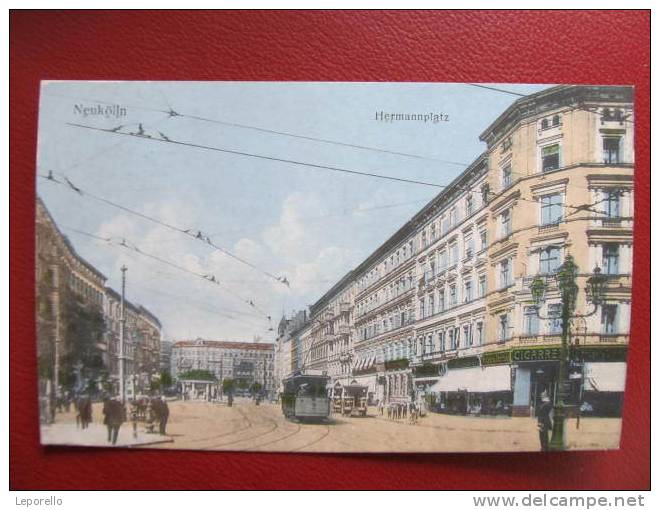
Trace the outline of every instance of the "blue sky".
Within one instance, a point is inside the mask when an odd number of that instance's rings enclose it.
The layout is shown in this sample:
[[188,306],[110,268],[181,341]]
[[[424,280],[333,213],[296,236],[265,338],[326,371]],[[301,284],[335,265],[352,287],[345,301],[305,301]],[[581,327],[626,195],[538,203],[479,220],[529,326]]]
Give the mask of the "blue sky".
[[[119,290],[121,264],[127,264],[127,298],[152,310],[162,321],[167,339],[196,338],[250,340],[257,335],[268,341],[274,338],[265,315],[271,315],[274,328],[280,316],[313,303],[334,283],[367,256],[439,191],[435,188],[347,174],[77,128],[66,123],[77,123],[106,129],[124,125],[122,132],[136,131],[138,123],[156,138],[158,131],[175,140],[257,154],[441,184],[449,183],[463,168],[439,160],[470,164],[485,148],[478,136],[516,97],[463,84],[231,82],[43,82],[39,117],[38,174],[53,170],[86,191],[185,229],[203,230],[216,243],[271,274],[286,276],[292,285],[288,287],[202,243],[42,179],[37,180],[38,193],[78,252],[107,276],[109,285]],[[424,156],[435,160],[408,157],[317,142],[181,117],[170,117],[158,111],[171,109],[189,115]],[[143,250],[199,273],[216,275],[221,287],[149,258],[74,232],[71,228],[114,239],[125,238]],[[444,113],[448,122],[403,121],[388,123],[374,120],[379,111],[402,113]],[[124,105],[127,113],[121,119],[79,114],[74,105],[94,106],[98,102]],[[500,87],[525,94],[539,91],[548,85],[505,85]],[[263,314],[243,301],[252,300]]]

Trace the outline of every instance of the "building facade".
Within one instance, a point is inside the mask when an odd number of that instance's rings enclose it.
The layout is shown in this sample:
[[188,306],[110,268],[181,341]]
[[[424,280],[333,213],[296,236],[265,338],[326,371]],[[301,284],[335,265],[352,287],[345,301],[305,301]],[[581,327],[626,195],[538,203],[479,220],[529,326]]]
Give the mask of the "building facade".
[[173,342],[171,356],[171,374],[174,378],[181,379],[188,372],[202,370],[213,374],[217,381],[232,380],[236,383],[236,387],[241,390],[249,390],[255,382],[260,384],[263,392],[271,397],[275,393],[274,374],[274,345],[267,343],[259,343],[205,340],[199,339]]
[[[67,237],[61,232],[39,196],[36,201],[36,260],[37,334],[40,380],[40,396],[45,405],[59,397],[84,392],[92,393],[106,391],[116,394],[119,390],[119,335],[121,324],[121,296],[106,285],[106,276],[79,255]],[[157,318],[144,307],[125,301],[124,357],[127,395],[130,399],[136,390],[148,391],[152,367],[159,364],[161,325]],[[142,371],[135,368],[142,365]]]
[[[634,146],[633,93],[630,87],[590,86],[557,86],[517,100],[481,134],[487,150],[387,241],[312,306],[308,335],[299,344],[299,367],[323,371],[331,376],[333,385],[349,380],[367,385],[373,400],[402,403],[423,399],[430,407],[447,412],[532,414],[543,394],[555,398],[561,339],[560,300],[555,274],[569,254],[578,266],[578,300],[571,326],[573,392],[583,401],[613,410],[622,397],[630,321],[632,253]],[[607,276],[605,303],[597,307],[586,302],[584,285],[596,266]],[[530,283],[539,277],[549,285],[544,301],[538,308],[531,296]]]
[[306,324],[308,319],[307,311],[301,311],[295,312],[289,317],[283,316],[278,326],[278,335],[275,342],[274,349],[274,382],[276,391],[279,395],[283,390],[283,380],[292,374],[294,370],[294,348],[295,338],[293,335],[298,329]]

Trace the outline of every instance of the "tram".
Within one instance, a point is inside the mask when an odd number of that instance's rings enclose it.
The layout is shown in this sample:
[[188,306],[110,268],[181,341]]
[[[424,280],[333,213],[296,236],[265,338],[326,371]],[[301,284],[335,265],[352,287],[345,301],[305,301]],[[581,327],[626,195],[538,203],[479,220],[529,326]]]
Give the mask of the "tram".
[[368,387],[366,386],[356,384],[352,384],[343,387],[343,402],[344,400],[342,414],[352,416],[366,416],[367,412],[367,397]]
[[308,375],[300,374],[288,378],[283,381],[284,389],[281,400],[283,414],[287,419],[311,420],[327,419],[330,413],[330,401],[327,394],[327,386],[329,379],[327,376],[317,375]]

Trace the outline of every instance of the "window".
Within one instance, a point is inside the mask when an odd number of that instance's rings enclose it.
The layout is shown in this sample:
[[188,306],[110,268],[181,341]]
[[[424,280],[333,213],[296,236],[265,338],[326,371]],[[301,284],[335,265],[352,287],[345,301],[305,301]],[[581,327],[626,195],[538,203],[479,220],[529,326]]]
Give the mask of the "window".
[[559,115],[554,115],[552,119],[552,126],[554,127],[559,126],[560,123],[560,119]]
[[511,215],[510,210],[507,209],[506,211],[502,212],[500,216],[501,230],[501,237],[506,237],[511,234]]
[[484,297],[486,294],[487,289],[486,284],[486,276],[484,275],[480,275],[478,281],[478,289],[479,297]]
[[607,304],[602,306],[601,318],[602,330],[603,334],[617,334],[617,314],[618,308],[616,304]]
[[471,194],[467,196],[466,201],[466,216],[468,216],[472,214],[474,205],[472,196]]
[[619,250],[619,245],[615,244],[604,244],[603,247],[603,273],[606,274],[614,275],[618,274]]
[[524,308],[524,331],[525,335],[538,335],[539,319],[537,312],[537,308],[533,306],[528,306]]
[[472,336],[472,329],[471,325],[464,325],[463,327],[463,331],[464,343],[466,347],[468,347],[472,346],[473,341]]
[[455,243],[450,246],[449,251],[450,249],[450,258],[449,262],[451,266],[455,265],[457,263],[458,259],[458,245]]
[[548,119],[543,119],[541,123],[541,129],[543,130],[548,129],[549,125],[549,123]]
[[548,146],[541,148],[542,166],[542,171],[545,172],[551,171],[559,168],[560,160],[559,161],[560,151],[559,144],[555,144]]
[[449,332],[449,338],[450,350],[454,350],[457,349],[457,344],[455,336],[455,330],[452,328],[450,328],[448,334]]
[[480,238],[480,250],[485,250],[487,247],[487,233],[486,229],[482,229],[479,234]]
[[445,292],[444,288],[443,288],[439,290],[438,297],[438,312],[441,312],[445,310]]
[[554,194],[541,197],[541,224],[546,225],[557,224],[562,220],[563,214],[563,199],[561,194]]
[[562,321],[561,319],[562,307],[561,303],[548,304],[548,315],[549,319],[548,323],[548,333],[552,335],[561,334],[562,330]]
[[510,164],[508,164],[502,168],[502,189],[506,189],[507,188],[511,185],[512,181],[512,169]]
[[434,221],[431,226],[431,239],[434,240],[437,238],[436,225]]
[[481,186],[481,190],[482,200],[482,205],[486,205],[487,204],[489,200],[490,190],[489,186],[487,183]]
[[446,269],[447,265],[447,252],[444,250],[440,252],[439,257],[439,269],[442,270]]
[[464,286],[463,301],[466,303],[472,300],[472,280],[469,280],[465,281]]
[[509,331],[508,318],[508,314],[503,314],[499,316],[499,340],[504,341],[508,339]]
[[604,198],[603,200],[605,207],[604,213],[611,218],[620,218],[620,204],[621,192],[617,190],[608,190],[604,192]]
[[511,283],[510,259],[504,259],[500,264],[500,287],[508,287]]
[[474,242],[471,235],[467,237],[466,237],[464,242],[465,250],[465,258],[467,259],[471,259],[473,255],[474,249]]
[[424,230],[421,235],[422,237],[422,246],[425,247],[426,247],[428,243],[427,244],[427,239],[426,230]]
[[452,208],[449,212],[449,224],[452,228],[457,222],[457,219],[456,208]]
[[483,323],[481,322],[477,322],[476,327],[476,337],[477,345],[481,346],[484,342],[483,331]]
[[540,261],[539,268],[541,274],[551,274],[555,273],[560,265],[560,249],[555,246],[550,246],[540,251]]
[[424,298],[421,298],[419,302],[420,314],[420,318],[425,318],[425,302]]
[[457,298],[456,285],[452,284],[450,287],[450,305],[454,307],[457,303]]
[[620,145],[621,137],[603,137],[603,162],[606,164],[616,164],[620,163]]
[[428,314],[429,316],[434,314],[435,310],[434,306],[435,306],[433,293],[432,295],[429,295],[428,306]]
[[439,342],[439,350],[441,351],[445,351],[445,333],[446,332],[442,331],[438,334]]

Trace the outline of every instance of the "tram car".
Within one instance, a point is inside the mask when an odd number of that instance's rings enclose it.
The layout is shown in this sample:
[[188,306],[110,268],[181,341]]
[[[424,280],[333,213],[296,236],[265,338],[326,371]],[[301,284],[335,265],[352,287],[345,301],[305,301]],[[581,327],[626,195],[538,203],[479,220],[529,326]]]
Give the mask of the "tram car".
[[367,398],[368,387],[362,385],[353,384],[344,386],[342,395],[343,403],[343,407],[342,414],[350,416],[366,416],[367,412]]
[[329,379],[327,376],[317,375],[295,375],[283,381],[284,387],[281,400],[283,414],[287,419],[310,420],[316,420],[327,419],[330,413],[330,400],[327,394],[327,386]]

